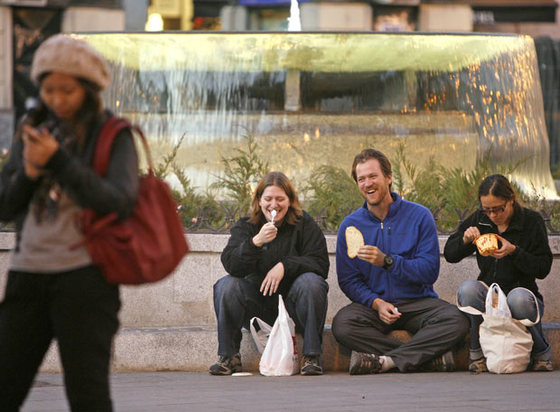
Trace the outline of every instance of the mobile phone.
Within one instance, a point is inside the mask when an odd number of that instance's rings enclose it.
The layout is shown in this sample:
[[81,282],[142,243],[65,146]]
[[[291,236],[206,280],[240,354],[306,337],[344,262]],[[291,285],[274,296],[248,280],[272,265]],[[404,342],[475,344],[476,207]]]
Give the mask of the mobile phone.
[[38,139],[35,135],[28,132],[27,130],[28,130],[31,129],[36,133],[38,134],[40,133],[38,129],[29,125],[27,125],[27,129],[22,132],[25,133],[27,135],[28,139],[35,142],[39,140]]

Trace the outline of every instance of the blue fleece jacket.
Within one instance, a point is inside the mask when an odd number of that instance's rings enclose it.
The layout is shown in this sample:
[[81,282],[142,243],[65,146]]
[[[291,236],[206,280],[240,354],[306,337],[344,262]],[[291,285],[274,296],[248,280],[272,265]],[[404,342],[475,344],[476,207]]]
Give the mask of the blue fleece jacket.
[[[432,286],[439,275],[440,255],[438,238],[434,220],[430,211],[423,206],[404,200],[395,193],[391,193],[394,201],[390,204],[387,216],[382,222],[368,210],[365,201],[363,206],[345,218],[338,229],[336,256],[336,263],[339,286],[350,300],[370,307],[374,299],[379,298],[392,303],[404,300],[427,297],[438,297]],[[352,259],[348,257],[345,231],[348,226],[354,226],[362,232],[365,244],[377,246],[380,250],[394,258],[394,264],[387,270],[373,265],[356,257]]]

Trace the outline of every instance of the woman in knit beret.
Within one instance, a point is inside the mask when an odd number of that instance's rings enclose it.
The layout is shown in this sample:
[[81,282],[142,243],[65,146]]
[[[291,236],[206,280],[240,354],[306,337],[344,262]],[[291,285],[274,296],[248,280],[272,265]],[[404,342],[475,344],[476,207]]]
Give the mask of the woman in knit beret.
[[89,44],[75,37],[55,35],[44,42],[35,53],[30,77],[39,85],[39,103],[24,118],[16,131],[8,159],[0,174],[0,221],[14,221],[17,233],[16,247],[12,253],[4,299],[0,305],[0,410],[17,411],[21,407],[51,342],[56,339],[64,372],[67,397],[72,411],[112,411],[108,377],[112,340],[119,326],[118,315],[120,303],[118,286],[107,283],[98,267],[93,265],[85,246],[71,248],[84,238],[77,221],[84,208],[92,209],[100,216],[115,212],[124,219],[133,209],[138,187],[138,159],[130,130],[124,130],[115,138],[106,175],[102,178],[92,170],[91,164],[97,139],[102,126],[111,114],[103,110],[100,92],[110,84],[110,77],[105,61]]

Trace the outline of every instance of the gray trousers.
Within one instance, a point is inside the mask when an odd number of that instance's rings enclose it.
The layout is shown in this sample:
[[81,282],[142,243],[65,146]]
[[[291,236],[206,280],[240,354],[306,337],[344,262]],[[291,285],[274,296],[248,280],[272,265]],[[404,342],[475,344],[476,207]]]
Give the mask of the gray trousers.
[[[278,309],[278,299],[276,295],[265,297],[259,290],[262,279],[256,276],[249,276],[245,278],[239,278],[228,275],[217,281],[214,287],[214,305],[218,326],[218,355],[229,357],[239,352],[242,336],[241,327],[249,328],[249,320],[255,316],[272,325],[277,317]],[[297,277],[291,286],[286,296],[283,295],[285,306],[290,316],[294,321],[297,331],[302,334],[304,339],[303,354],[307,356],[320,355],[322,351],[322,338],[327,309],[327,302],[328,284],[322,277],[314,273],[308,272]]]
[[[390,356],[401,372],[412,370],[449,350],[456,344],[463,340],[469,329],[469,320],[457,307],[437,298],[422,298],[418,299],[401,301],[394,304],[403,315],[394,323],[389,325],[380,320],[377,310],[357,303],[353,303],[341,309],[334,318],[332,328],[333,334],[338,342],[350,349],[355,351]],[[407,330],[413,337],[406,343],[402,343],[388,336],[392,330]]]

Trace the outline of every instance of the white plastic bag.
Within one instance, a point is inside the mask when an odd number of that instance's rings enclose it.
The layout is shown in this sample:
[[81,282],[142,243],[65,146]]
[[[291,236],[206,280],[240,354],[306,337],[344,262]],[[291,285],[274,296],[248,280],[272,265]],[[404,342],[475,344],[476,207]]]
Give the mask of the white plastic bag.
[[489,287],[486,298],[485,313],[482,313],[471,307],[458,307],[469,314],[482,315],[484,319],[479,330],[480,344],[486,360],[486,364],[489,371],[497,374],[522,372],[526,370],[529,363],[533,343],[531,335],[525,325],[532,326],[540,320],[538,319],[534,322],[527,320],[520,321],[512,318],[506,297],[498,284],[494,283]]
[[486,317],[491,316],[506,317],[511,318],[511,312],[507,303],[507,299],[505,295],[497,283],[493,283],[489,288],[487,294],[485,304],[485,313]]
[[257,349],[260,354],[262,355],[272,329],[272,326],[257,317],[253,317],[250,321],[250,331]]
[[297,351],[295,341],[295,326],[293,321],[289,316],[283,302],[282,296],[279,295],[278,308],[278,316],[273,326],[261,357],[259,368],[260,373],[265,376],[289,376],[298,373],[298,362]]

